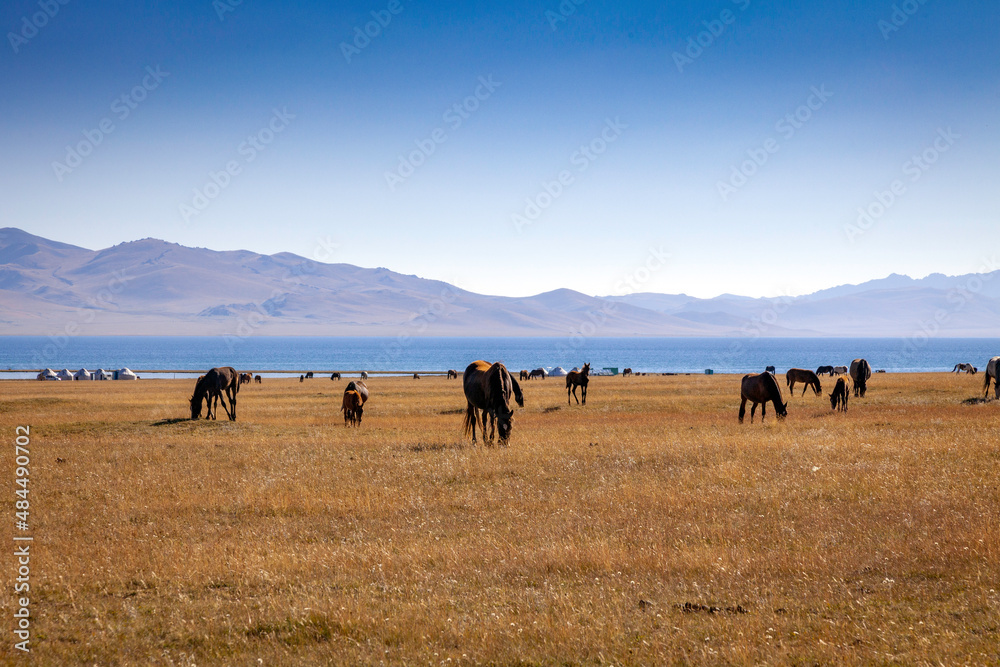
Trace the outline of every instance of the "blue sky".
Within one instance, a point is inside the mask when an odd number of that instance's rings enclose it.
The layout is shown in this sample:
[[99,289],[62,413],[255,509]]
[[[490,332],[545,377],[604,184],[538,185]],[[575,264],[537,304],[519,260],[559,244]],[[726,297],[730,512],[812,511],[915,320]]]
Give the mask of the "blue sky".
[[279,252],[416,274],[484,293],[524,296],[564,286],[595,295],[618,293],[626,276],[635,289],[709,297],[725,292],[755,296],[794,295],[898,272],[918,277],[934,272],[961,274],[989,268],[1000,248],[1000,188],[996,187],[1000,149],[1000,10],[993,1],[822,2],[754,1],[616,3],[593,0],[459,4],[412,0],[296,4],[226,0],[146,3],[17,0],[0,9],[5,39],[0,51],[0,183],[0,224],[93,249],[150,236],[199,247]]

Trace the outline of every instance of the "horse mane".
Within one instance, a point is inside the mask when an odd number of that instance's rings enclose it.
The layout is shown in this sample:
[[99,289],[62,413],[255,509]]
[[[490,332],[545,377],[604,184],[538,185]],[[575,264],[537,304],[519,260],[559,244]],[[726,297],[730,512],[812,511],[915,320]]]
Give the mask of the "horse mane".
[[512,384],[513,379],[507,370],[500,362],[496,362],[486,373],[484,385],[484,392],[487,404],[490,408],[495,409],[501,407],[508,409],[508,404],[510,393],[509,385],[505,380],[505,374]]

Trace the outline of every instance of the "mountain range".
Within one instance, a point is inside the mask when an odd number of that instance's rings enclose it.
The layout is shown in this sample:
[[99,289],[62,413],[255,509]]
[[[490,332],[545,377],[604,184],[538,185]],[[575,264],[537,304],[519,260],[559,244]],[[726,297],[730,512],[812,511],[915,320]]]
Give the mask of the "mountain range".
[[46,239],[11,227],[0,229],[0,335],[200,335],[567,336],[575,334],[606,336],[831,336],[916,337],[927,335],[995,337],[1000,328],[1000,271],[956,276],[933,274],[919,280],[896,274],[857,285],[843,285],[795,298],[752,298],[727,294],[709,299],[643,292],[595,298],[566,288],[527,297],[506,297],[477,294],[442,282],[375,268],[317,262],[291,253],[264,255],[247,251],[218,251],[184,246],[148,238],[95,251]]

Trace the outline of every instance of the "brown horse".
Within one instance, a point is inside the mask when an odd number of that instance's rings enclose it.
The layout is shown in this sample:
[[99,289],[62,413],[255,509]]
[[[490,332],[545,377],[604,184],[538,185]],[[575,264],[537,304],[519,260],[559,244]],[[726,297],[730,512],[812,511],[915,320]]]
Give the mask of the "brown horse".
[[529,378],[529,371],[525,370],[521,370],[519,374],[519,380],[523,381],[527,381]]
[[[217,406],[220,398],[227,415],[231,421],[236,421],[236,398],[239,388],[239,376],[233,367],[217,367],[211,369],[197,381],[193,396],[190,400],[191,416],[192,420],[200,418],[202,402],[207,401],[208,413],[205,418],[216,420]],[[227,406],[224,395],[229,398],[230,405]]]
[[622,376],[625,377],[629,376],[633,374],[633,372],[631,368],[625,368],[622,372]]
[[583,365],[582,371],[570,371],[566,377],[567,399],[568,405],[570,405],[570,394],[577,400],[577,404],[581,404],[581,399],[576,397],[576,387],[581,386],[582,405],[586,405],[587,390],[589,379],[590,362]]
[[786,371],[786,383],[789,389],[791,395],[794,391],[795,383],[804,383],[802,394],[803,397],[807,389],[811,386],[816,395],[820,395],[822,391],[820,381],[816,373],[806,369],[793,368]]
[[341,378],[341,373],[339,372],[332,372],[330,380],[340,380]]
[[547,375],[546,371],[542,368],[532,370],[529,374],[529,379],[533,379],[537,377],[544,379]]
[[766,413],[766,402],[771,401],[779,418],[787,416],[787,403],[783,403],[779,387],[773,374],[767,372],[760,374],[748,374],[743,377],[741,383],[741,403],[739,413],[739,422],[743,423],[745,414],[745,405],[748,400],[752,401],[751,417],[752,424],[757,405],[761,403],[762,411],[762,424]]
[[458,374],[456,370],[449,369],[447,372],[447,378],[450,379],[457,379],[458,375]]
[[252,375],[249,373],[239,373],[239,385],[248,384],[252,382]]
[[413,379],[415,380],[419,380],[420,378],[419,374],[418,373],[414,373],[413,375]]
[[262,383],[262,379],[260,375],[259,374],[254,376],[254,381],[256,384],[260,384]]
[[361,396],[358,391],[350,389],[345,389],[342,401],[342,405],[341,409],[344,413],[345,427],[350,426],[356,426],[360,425],[363,411],[363,402]]
[[834,376],[834,367],[831,365],[825,365],[823,366],[819,366],[816,371],[816,375],[823,375],[825,374],[830,376]]
[[866,391],[866,384],[871,376],[871,368],[868,362],[862,358],[851,361],[849,374],[854,384],[854,396],[864,398]]
[[848,400],[850,392],[850,382],[848,377],[843,375],[837,378],[835,387],[833,391],[830,395],[831,405],[831,410],[837,410],[839,405],[839,410],[846,412],[848,405]]
[[467,401],[467,408],[464,423],[464,429],[467,436],[471,431],[473,443],[476,441],[475,429],[479,414],[482,409],[482,429],[484,441],[486,440],[486,425],[488,416],[493,426],[489,439],[491,443],[494,435],[498,431],[500,444],[507,444],[512,430],[513,418],[513,410],[509,405],[511,394],[519,407],[524,407],[523,396],[518,383],[501,362],[490,364],[482,360],[478,360],[471,363],[465,371],[463,380],[464,390]]

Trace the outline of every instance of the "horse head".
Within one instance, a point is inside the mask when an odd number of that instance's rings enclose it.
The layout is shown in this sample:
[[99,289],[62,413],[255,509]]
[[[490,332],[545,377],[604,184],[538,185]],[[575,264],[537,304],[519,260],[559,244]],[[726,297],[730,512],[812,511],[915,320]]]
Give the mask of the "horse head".
[[785,418],[787,415],[787,402],[780,404],[776,401],[774,402],[778,418],[781,419]]
[[202,399],[197,392],[190,398],[191,419],[194,420],[198,419],[200,417],[202,408]]
[[513,422],[513,417],[514,411],[511,409],[501,408],[496,412],[497,420],[497,430],[499,439],[502,443],[506,443],[509,439],[511,434]]

